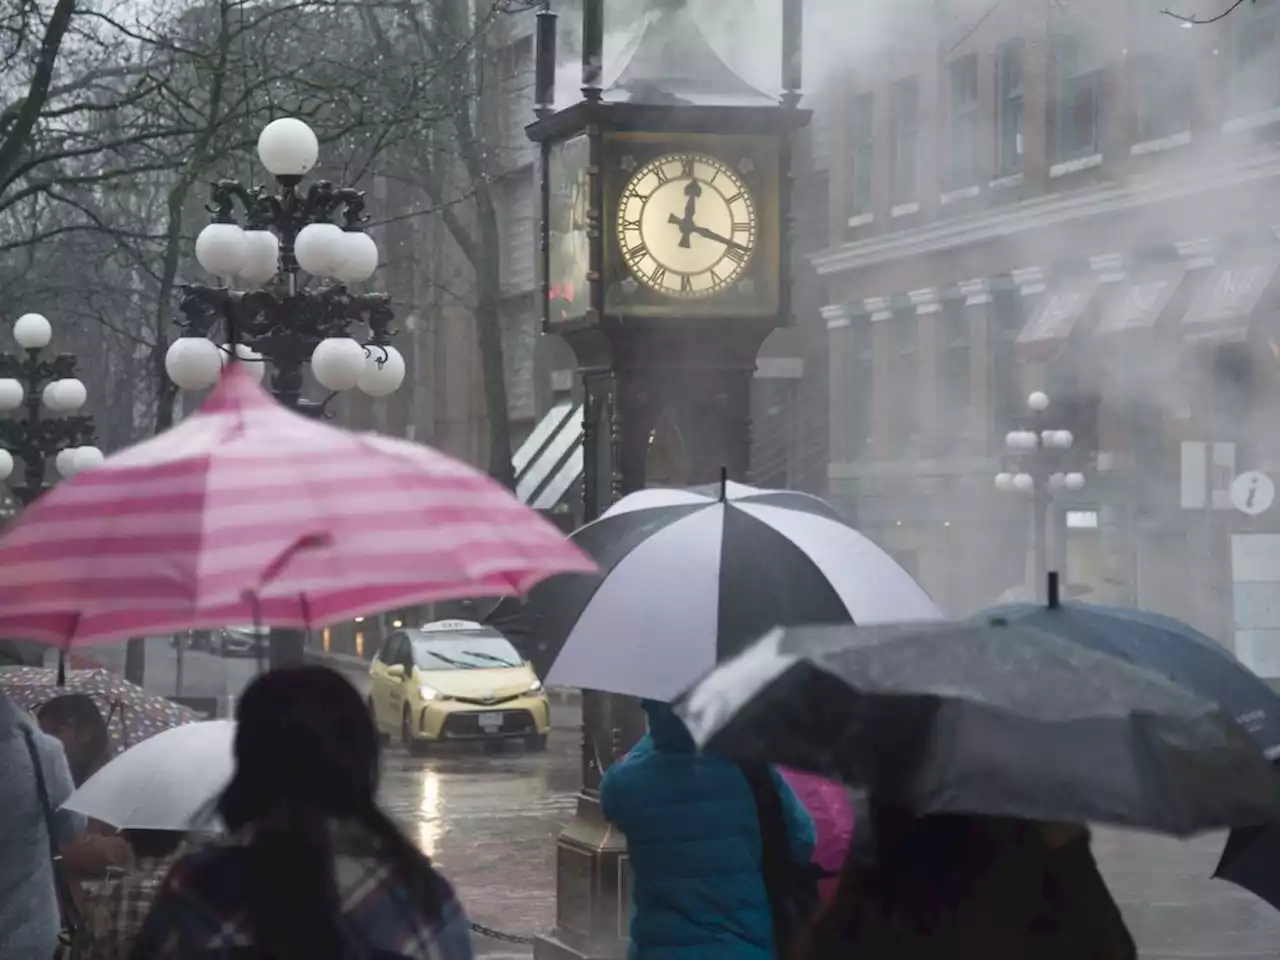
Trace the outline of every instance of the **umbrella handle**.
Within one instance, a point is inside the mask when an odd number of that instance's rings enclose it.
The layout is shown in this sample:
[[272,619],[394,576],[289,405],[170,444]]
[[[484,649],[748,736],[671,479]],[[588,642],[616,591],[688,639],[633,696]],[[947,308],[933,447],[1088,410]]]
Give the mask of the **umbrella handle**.
[[56,687],[66,687],[66,652],[64,648],[59,648],[56,682]]
[[1059,574],[1057,571],[1049,571],[1047,577],[1047,607],[1050,609],[1058,609],[1060,605]]

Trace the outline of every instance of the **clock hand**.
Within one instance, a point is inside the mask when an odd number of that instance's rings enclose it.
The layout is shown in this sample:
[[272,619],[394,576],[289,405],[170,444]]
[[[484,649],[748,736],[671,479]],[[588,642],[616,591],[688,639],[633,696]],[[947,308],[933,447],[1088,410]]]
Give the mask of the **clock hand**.
[[690,231],[698,235],[718,242],[723,244],[727,247],[737,249],[745,252],[749,252],[749,248],[744,245],[720,235],[704,227],[694,224],[690,224]]
[[669,218],[669,222],[676,223],[681,227],[681,238],[678,245],[687,249],[690,245],[690,237],[694,227],[694,220],[697,199],[701,196],[702,190],[697,180],[692,180],[684,187],[684,193],[687,199],[683,218],[679,219],[672,214]]

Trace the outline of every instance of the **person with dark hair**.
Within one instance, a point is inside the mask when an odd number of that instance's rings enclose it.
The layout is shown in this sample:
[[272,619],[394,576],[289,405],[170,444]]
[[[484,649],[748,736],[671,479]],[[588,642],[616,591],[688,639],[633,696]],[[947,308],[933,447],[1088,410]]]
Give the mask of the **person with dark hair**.
[[71,943],[70,960],[129,960],[137,933],[187,835],[181,831],[161,830],[124,830],[122,836],[132,849],[133,863],[126,871],[115,870],[86,897],[81,922]]
[[229,834],[223,843],[179,858],[159,892],[134,945],[133,960],[194,960],[244,956],[272,960],[348,960],[353,957],[401,957],[407,960],[471,960],[470,924],[449,883],[376,805],[379,762],[377,733],[359,695],[342,676],[327,668],[307,666],[274,670],[255,679],[239,701],[234,746],[236,773],[216,805]]
[[58,696],[42,704],[35,712],[42,731],[62,741],[76,786],[80,786],[110,759],[111,750],[107,724],[92,697],[82,693],[71,693]]
[[870,840],[874,845],[874,856],[852,855],[846,861],[835,898],[823,908],[798,939],[790,960],[949,960],[955,957],[980,957],[984,960],[1137,960],[1136,947],[1093,862],[1085,828],[982,816],[938,815],[917,818],[904,811],[873,803],[870,812]]
[[[40,705],[36,712],[37,721],[45,733],[58,739],[63,745],[75,787],[79,787],[112,757],[107,724],[92,697],[82,693],[71,693],[58,696]],[[73,883],[73,892],[79,901],[82,882],[104,877],[109,870],[128,866],[132,855],[128,844],[106,825],[90,819],[84,834],[62,845],[60,852],[63,865]]]

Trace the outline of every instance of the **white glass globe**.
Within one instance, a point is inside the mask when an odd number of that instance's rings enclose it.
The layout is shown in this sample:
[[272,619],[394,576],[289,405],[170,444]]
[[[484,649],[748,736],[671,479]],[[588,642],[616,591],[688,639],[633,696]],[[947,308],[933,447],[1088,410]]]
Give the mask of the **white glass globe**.
[[303,176],[313,168],[318,159],[319,145],[315,134],[305,122],[295,118],[280,118],[268,124],[260,134],[257,146],[259,158],[265,168],[274,176]]
[[1074,434],[1069,430],[1057,430],[1055,436],[1055,443],[1058,448],[1063,449],[1068,449],[1074,444]]
[[67,448],[58,452],[55,459],[55,467],[58,473],[64,477],[70,477],[74,475],[76,471],[76,460],[77,448]]
[[326,223],[318,223],[305,226],[299,231],[294,244],[294,253],[300,267],[314,276],[328,276],[333,275],[341,253],[343,232],[336,224]]
[[165,369],[172,382],[181,389],[187,391],[196,391],[210,388],[217,383],[222,367],[222,353],[215,344],[203,337],[180,337],[168,349],[165,359]]
[[1035,391],[1028,396],[1027,405],[1031,410],[1039,412],[1046,410],[1049,405],[1049,398],[1043,391]]
[[0,449],[0,482],[8,480],[13,474],[15,467],[13,455],[6,450]]
[[[261,384],[265,371],[265,365],[262,354],[244,344],[237,344],[235,348],[236,357],[240,360],[242,370]],[[220,356],[224,369],[230,360],[230,347],[224,346],[220,351]]]
[[232,223],[211,223],[202,229],[196,240],[195,253],[197,260],[203,269],[217,277],[230,277],[239,273],[246,257],[246,248],[244,231],[237,225]]
[[996,475],[994,480],[996,489],[1005,492],[1015,489],[1013,475],[1008,472],[1001,472]]
[[1013,478],[1014,488],[1021,491],[1030,491],[1034,486],[1034,479],[1030,474],[1024,473],[1018,473]]
[[243,242],[244,256],[237,275],[248,283],[265,283],[274,277],[279,271],[279,241],[275,234],[268,230],[245,230],[243,234]]
[[1085,478],[1083,474],[1078,472],[1073,472],[1066,474],[1065,483],[1067,489],[1073,491],[1078,491],[1084,488],[1085,484]]
[[47,409],[53,412],[62,412],[67,408],[63,406],[62,393],[62,387],[63,381],[59,380],[46,384],[42,392],[42,402]]
[[54,385],[58,387],[57,394],[58,409],[64,412],[72,412],[81,408],[87,400],[87,390],[82,381],[73,378],[56,381]]
[[366,358],[364,347],[352,338],[327,338],[319,343],[313,352],[311,362],[313,373],[318,383],[331,391],[342,392],[356,388],[364,371]]
[[10,378],[0,379],[0,411],[10,411],[16,409],[22,404],[25,394],[23,385],[20,381]]
[[51,341],[52,329],[50,322],[42,315],[35,313],[29,313],[20,317],[14,324],[14,337],[19,346],[25,349],[39,349],[48,345]]
[[78,473],[98,466],[105,461],[105,454],[95,446],[83,446],[74,449],[72,461],[74,473]]
[[369,279],[375,273],[378,263],[378,248],[372,237],[362,231],[343,231],[342,236],[336,247],[338,255],[333,266],[333,276],[341,282],[350,284],[361,283]]
[[374,345],[366,348],[367,354],[362,372],[358,382],[359,389],[368,396],[379,398],[388,396],[396,391],[403,382],[406,370],[403,356],[395,347]]

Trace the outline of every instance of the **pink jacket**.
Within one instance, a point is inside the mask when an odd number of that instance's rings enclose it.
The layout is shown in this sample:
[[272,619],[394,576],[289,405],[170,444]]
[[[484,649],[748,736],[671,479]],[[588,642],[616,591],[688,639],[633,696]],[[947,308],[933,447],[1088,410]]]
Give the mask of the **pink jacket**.
[[[814,821],[816,840],[812,862],[826,871],[839,873],[852,842],[854,826],[854,813],[848,790],[844,785],[810,774],[784,767],[777,768]],[[820,891],[824,900],[829,900],[834,894],[839,879],[833,877],[820,883]]]

